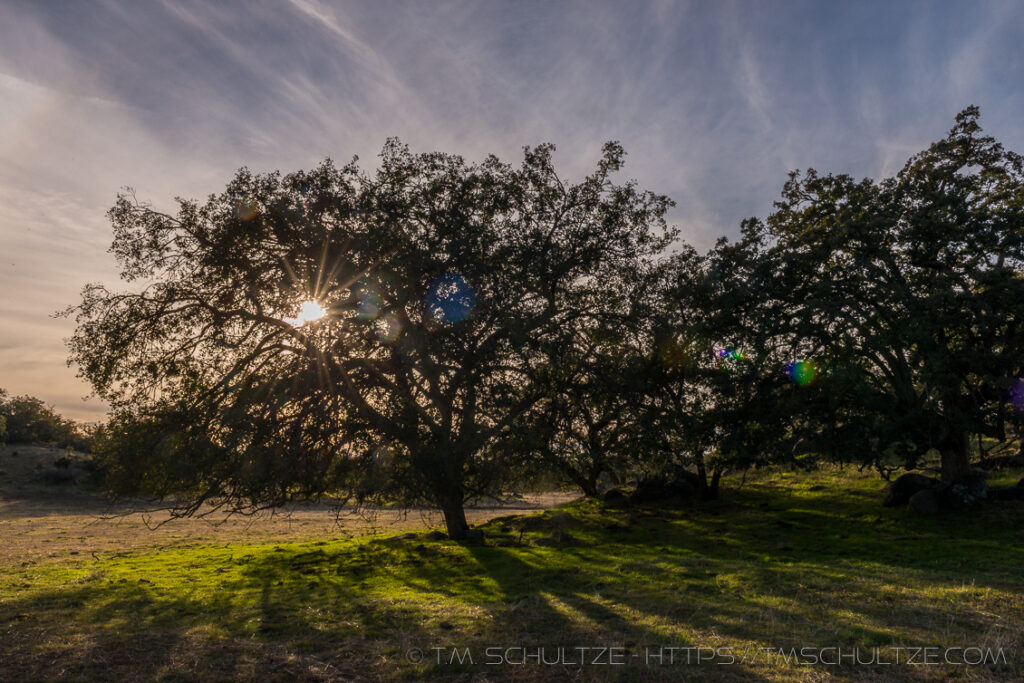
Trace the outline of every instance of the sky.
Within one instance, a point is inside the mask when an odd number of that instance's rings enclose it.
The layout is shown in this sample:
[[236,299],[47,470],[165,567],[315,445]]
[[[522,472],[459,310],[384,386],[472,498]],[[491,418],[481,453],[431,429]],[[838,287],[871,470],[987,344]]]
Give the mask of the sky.
[[371,170],[386,137],[398,136],[416,151],[446,150],[475,161],[490,153],[514,163],[525,145],[554,142],[559,172],[575,180],[593,168],[605,140],[620,140],[629,154],[623,175],[678,202],[669,217],[685,239],[703,251],[721,235],[735,237],[742,218],[769,214],[790,169],[807,169],[877,178],[895,173],[909,156],[945,134],[959,110],[976,103],[983,127],[1012,150],[1024,153],[1024,4],[1015,2],[785,1],[620,2],[436,1],[425,2],[281,0],[235,2],[0,0],[0,386],[13,394],[34,394],[73,419],[101,420],[105,409],[64,360],[74,321],[52,317],[56,311],[78,302],[83,284],[99,281],[118,289],[118,270],[108,250],[112,235],[105,213],[125,185],[160,209],[174,210],[174,197],[201,198],[220,190],[242,165],[259,172],[310,168],[326,157],[345,163],[355,154]]

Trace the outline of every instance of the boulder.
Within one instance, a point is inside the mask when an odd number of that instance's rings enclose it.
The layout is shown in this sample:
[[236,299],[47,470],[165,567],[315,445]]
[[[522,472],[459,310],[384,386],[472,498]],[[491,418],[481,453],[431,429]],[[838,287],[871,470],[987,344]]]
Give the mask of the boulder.
[[908,504],[912,496],[920,491],[936,487],[940,484],[939,480],[915,473],[906,473],[884,487],[885,498],[883,504],[887,507],[899,506]]
[[677,481],[684,481],[690,484],[695,492],[699,489],[701,482],[700,478],[698,474],[689,470],[683,469],[679,469],[674,472],[673,478]]
[[579,525],[579,521],[571,513],[565,512],[558,512],[547,517],[548,526],[553,529],[562,529]]
[[937,514],[940,510],[940,501],[935,489],[929,488],[920,490],[911,497],[908,504],[910,509],[916,513],[922,515],[929,516]]
[[511,527],[516,530],[521,531],[536,531],[551,528],[550,520],[542,515],[530,515],[526,516],[519,516],[511,521]]
[[984,478],[976,474],[969,474],[955,481],[941,484],[936,491],[942,506],[957,510],[965,510],[973,507],[987,498],[988,486]]
[[673,497],[686,497],[695,495],[698,488],[686,479],[678,479],[669,483],[668,488]]
[[630,498],[631,502],[641,503],[659,501],[675,498],[693,496],[696,492],[696,488],[685,478],[679,478],[670,480],[658,477],[639,481]]
[[507,547],[518,545],[518,539],[515,535],[504,533],[499,533],[495,534],[490,534],[487,536],[488,544],[496,546]]
[[484,531],[480,529],[467,529],[466,536],[463,542],[467,544],[482,544],[485,536]]
[[1008,487],[990,487],[987,493],[987,498],[994,500],[1024,500],[1024,487],[1018,486],[1012,486]]
[[605,503],[618,503],[624,501],[627,495],[619,488],[611,488],[604,492],[602,498]]
[[547,536],[533,540],[533,544],[539,546],[555,546],[574,545],[576,541],[575,537],[566,532],[558,530]]
[[65,484],[74,483],[76,479],[76,471],[72,469],[61,469],[55,468],[44,471],[41,476],[45,482],[53,484]]

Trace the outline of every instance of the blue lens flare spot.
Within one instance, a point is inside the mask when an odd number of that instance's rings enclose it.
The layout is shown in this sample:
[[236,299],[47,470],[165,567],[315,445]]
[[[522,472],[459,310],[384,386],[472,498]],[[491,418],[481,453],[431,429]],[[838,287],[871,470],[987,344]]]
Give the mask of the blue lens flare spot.
[[742,352],[732,348],[724,348],[716,350],[714,355],[719,359],[726,360],[742,360],[746,357]]
[[428,290],[425,302],[428,313],[435,319],[446,324],[452,324],[462,321],[470,315],[476,303],[476,295],[471,285],[460,275],[453,273],[448,273],[434,280]]
[[1024,415],[1024,379],[1018,379],[1011,389],[1010,392],[1010,400],[1013,405],[1014,410],[1020,415]]

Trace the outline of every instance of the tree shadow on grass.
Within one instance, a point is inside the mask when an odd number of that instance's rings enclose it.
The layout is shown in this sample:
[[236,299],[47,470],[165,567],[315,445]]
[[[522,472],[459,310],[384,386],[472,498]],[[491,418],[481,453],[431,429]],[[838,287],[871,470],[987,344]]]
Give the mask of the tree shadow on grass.
[[[681,660],[686,647],[801,646],[974,645],[983,643],[942,641],[973,638],[1020,647],[1020,605],[1019,544],[1009,544],[1014,529],[995,526],[990,512],[962,520],[909,520],[902,511],[868,508],[856,496],[834,500],[789,494],[783,490],[748,491],[721,505],[696,508],[609,511],[577,508],[572,532],[580,543],[560,548],[467,546],[419,537],[280,547],[218,550],[120,559],[97,564],[97,572],[44,590],[21,591],[0,604],[0,679],[197,680],[467,679],[676,680],[687,677],[746,680],[780,674],[762,665],[684,665]],[[573,664],[571,648],[621,646],[629,660],[624,666]],[[546,648],[545,660],[562,662],[486,665],[488,646],[502,659],[509,648]],[[634,657],[677,647],[673,665]],[[878,677],[870,668],[830,670],[838,678]],[[447,663],[454,648],[472,648],[474,663]],[[889,675],[914,679],[921,671],[889,671]],[[148,566],[152,573],[145,582],[130,573]],[[418,647],[424,660],[411,664],[406,654]]]

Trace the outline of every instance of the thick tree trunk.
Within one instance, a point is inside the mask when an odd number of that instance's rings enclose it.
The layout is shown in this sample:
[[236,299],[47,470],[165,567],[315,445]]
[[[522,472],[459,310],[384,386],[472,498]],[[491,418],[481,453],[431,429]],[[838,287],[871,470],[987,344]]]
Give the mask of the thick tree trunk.
[[941,479],[947,482],[954,481],[963,477],[970,473],[969,447],[967,434],[953,434],[938,447],[941,457]]
[[719,496],[719,487],[722,471],[719,467],[713,470],[711,481],[708,490],[708,496],[707,500],[717,500]]
[[599,497],[597,482],[597,478],[581,477],[576,482],[586,497],[591,498],[595,498]]
[[699,469],[699,479],[698,496],[701,501],[710,501],[718,499],[720,481],[722,473],[721,469],[716,468],[712,471],[709,483],[706,470],[702,465]]
[[696,460],[698,479],[698,498],[702,501],[706,501],[717,500],[718,496],[720,478],[722,474],[722,470],[716,467],[712,472],[710,483],[703,457]]
[[970,473],[970,466],[968,454],[966,449],[948,448],[940,449],[941,459],[941,477],[942,481],[947,482],[954,481],[963,477]]
[[454,540],[466,540],[469,528],[466,519],[464,507],[464,503],[461,497],[452,497],[444,502],[441,506],[445,521],[447,532],[450,538]]

